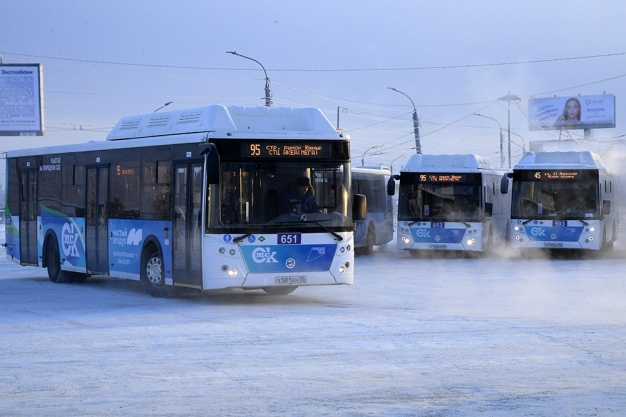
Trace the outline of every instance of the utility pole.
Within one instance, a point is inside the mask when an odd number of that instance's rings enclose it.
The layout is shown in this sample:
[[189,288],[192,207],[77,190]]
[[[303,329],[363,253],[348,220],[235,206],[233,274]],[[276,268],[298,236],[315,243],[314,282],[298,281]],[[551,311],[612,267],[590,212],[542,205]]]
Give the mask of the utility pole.
[[413,106],[413,123],[415,139],[415,146],[417,155],[422,153],[421,148],[419,130],[419,122],[417,113],[415,105],[412,99],[406,94],[392,87],[387,88],[399,93],[407,97],[411,102]]

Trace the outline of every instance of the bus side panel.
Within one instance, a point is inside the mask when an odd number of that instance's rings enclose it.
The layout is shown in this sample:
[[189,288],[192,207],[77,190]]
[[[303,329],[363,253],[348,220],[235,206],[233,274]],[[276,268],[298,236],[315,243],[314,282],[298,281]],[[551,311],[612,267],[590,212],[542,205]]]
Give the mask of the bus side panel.
[[110,264],[109,268],[110,276],[136,280],[140,280],[141,258],[141,252],[145,242],[150,237],[156,238],[159,243],[162,251],[161,255],[163,260],[164,274],[167,283],[172,283],[172,254],[170,233],[171,229],[171,222],[165,221],[156,221],[113,219],[109,221],[109,243],[108,252]]
[[6,215],[5,236],[6,249],[6,253],[7,259],[12,260],[19,264],[20,262],[19,220],[19,216],[12,216],[7,211]]
[[40,227],[38,237],[38,252],[41,266],[45,242],[47,238],[56,236],[60,253],[61,263],[61,269],[63,270],[86,273],[85,242],[85,222],[84,218],[74,218],[68,217],[61,213],[41,205],[40,207],[41,213]]

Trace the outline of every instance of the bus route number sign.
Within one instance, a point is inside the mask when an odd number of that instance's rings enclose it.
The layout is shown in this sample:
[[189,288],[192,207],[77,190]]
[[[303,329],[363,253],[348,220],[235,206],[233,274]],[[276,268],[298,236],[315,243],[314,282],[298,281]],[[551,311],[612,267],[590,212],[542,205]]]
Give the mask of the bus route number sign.
[[318,158],[326,158],[331,156],[331,145],[328,143],[290,143],[268,142],[246,142],[241,143],[241,153],[242,157],[265,158],[281,157]]
[[277,236],[277,244],[301,244],[301,234],[299,233],[278,233]]

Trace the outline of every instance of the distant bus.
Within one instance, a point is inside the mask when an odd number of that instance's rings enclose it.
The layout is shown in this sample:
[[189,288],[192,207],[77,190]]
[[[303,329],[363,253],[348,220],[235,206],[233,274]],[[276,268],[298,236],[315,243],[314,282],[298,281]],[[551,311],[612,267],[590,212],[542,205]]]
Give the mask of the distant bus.
[[366,195],[367,209],[366,219],[357,221],[355,235],[355,246],[357,253],[366,254],[370,254],[375,245],[382,245],[393,240],[394,223],[393,214],[393,205],[392,196],[388,195],[386,191],[391,172],[387,168],[378,166],[368,167],[353,166],[352,169],[352,187],[354,194]]
[[514,167],[512,172],[507,177],[512,178],[511,207],[509,242],[511,247],[522,249],[531,248],[554,249],[581,249],[595,251],[612,248],[618,233],[618,202],[615,178],[608,172],[599,156],[588,151],[572,152],[528,152]]
[[[6,254],[18,264],[45,267],[52,282],[81,282],[94,274],[141,281],[148,292],[157,297],[170,295],[175,286],[206,290],[227,288],[262,289],[271,294],[287,294],[299,286],[352,284],[354,275],[354,221],[364,217],[364,197],[351,198],[350,167],[349,138],[339,133],[318,109],[308,108],[223,106],[215,105],[193,109],[126,117],[122,118],[104,141],[7,152]],[[305,178],[321,209],[310,213],[299,212],[297,204],[285,213],[279,212],[281,199],[297,178]]]
[[[504,243],[510,206],[508,197],[500,192],[501,180],[504,172],[494,168],[488,159],[472,154],[448,154],[436,155],[418,154],[412,156],[397,177],[399,181],[398,222],[398,248],[417,254],[421,251],[458,251],[483,252],[495,246]],[[395,185],[390,182],[390,190]]]

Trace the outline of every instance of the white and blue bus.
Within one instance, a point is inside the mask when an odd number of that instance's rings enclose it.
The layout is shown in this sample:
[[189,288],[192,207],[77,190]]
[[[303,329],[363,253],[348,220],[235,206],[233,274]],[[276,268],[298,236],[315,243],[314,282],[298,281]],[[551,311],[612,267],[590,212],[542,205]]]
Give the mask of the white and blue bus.
[[509,242],[511,247],[519,249],[528,249],[533,248],[563,250],[574,249],[595,251],[612,248],[618,233],[617,196],[616,182],[612,175],[608,172],[599,156],[588,151],[573,151],[569,152],[527,152],[504,180],[512,177],[511,208]]
[[[80,282],[92,275],[103,275],[140,281],[152,296],[168,296],[179,286],[205,290],[231,288],[260,289],[273,294],[287,294],[299,286],[352,284],[354,275],[354,252],[353,223],[365,215],[365,198],[351,195],[349,138],[337,132],[320,110],[312,108],[254,107],[212,105],[193,109],[125,117],[120,120],[104,141],[7,152],[6,253],[9,258],[22,265],[45,267],[52,282]],[[320,208],[312,213],[278,212],[286,190],[293,186],[294,178],[306,178]]]
[[[440,155],[418,154],[412,156],[396,178],[399,182],[398,221],[398,248],[416,254],[422,251],[456,251],[483,252],[504,242],[510,206],[509,197],[499,192],[504,172],[494,168],[489,159],[471,154],[444,154]],[[389,186],[391,192],[395,184],[390,181]]]
[[391,173],[388,168],[379,166],[364,167],[355,165],[352,169],[352,185],[353,193],[366,196],[367,212],[365,220],[358,220],[355,232],[355,247],[358,254],[371,254],[374,246],[385,244],[393,240],[394,225],[392,196],[387,194],[387,186]]

